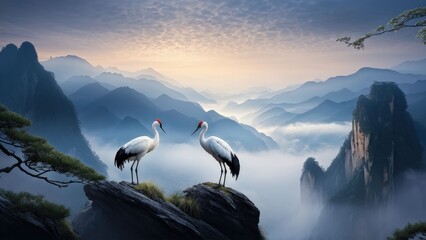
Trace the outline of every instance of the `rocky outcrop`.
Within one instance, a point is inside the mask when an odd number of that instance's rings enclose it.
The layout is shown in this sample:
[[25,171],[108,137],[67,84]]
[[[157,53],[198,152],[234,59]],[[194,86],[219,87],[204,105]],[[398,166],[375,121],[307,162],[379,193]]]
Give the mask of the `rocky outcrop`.
[[336,157],[324,174],[322,189],[322,193],[327,200],[316,227],[313,232],[312,239],[383,239],[382,232],[377,231],[377,225],[385,225],[385,221],[389,216],[395,206],[394,200],[398,193],[401,180],[404,174],[409,170],[419,169],[422,165],[422,149],[418,139],[412,119],[407,111],[407,103],[403,93],[395,83],[377,83],[372,84],[369,96],[360,96],[353,114],[352,130]]
[[307,187],[312,179],[306,171],[302,172],[301,187],[302,192],[310,191],[310,194],[315,194],[319,191],[325,191],[319,194],[325,195],[328,200],[340,191],[347,192],[344,188],[348,186],[350,181],[355,177],[355,173],[361,174],[363,178],[364,198],[362,202],[380,205],[391,200],[395,190],[395,182],[399,176],[408,169],[418,169],[422,164],[422,149],[416,134],[415,128],[410,116],[406,110],[407,106],[405,96],[396,84],[377,82],[371,86],[371,90],[368,96],[360,96],[353,114],[352,130],[337,156],[324,174],[323,187]]
[[403,92],[393,83],[376,83],[371,86],[370,94],[367,97],[361,96],[354,111],[353,130],[351,141],[352,155],[347,161],[352,168],[347,173],[348,179],[351,179],[352,174],[359,168],[363,168],[366,201],[378,204],[384,203],[392,198],[394,191],[396,179],[404,172],[408,169],[415,169],[420,167],[422,163],[422,149],[417,137],[412,119],[407,111],[407,103]]
[[309,158],[305,161],[300,180],[301,199],[302,203],[314,204],[315,203],[323,203],[323,193],[324,195],[323,186],[324,170],[320,167],[317,161],[313,158]]
[[76,237],[63,221],[66,220],[57,221],[50,219],[43,219],[27,211],[22,211],[16,210],[10,201],[2,196],[0,196],[0,239],[43,239],[47,240],[68,239],[76,239]]
[[74,219],[73,224],[82,239],[262,239],[258,226],[260,212],[251,201],[241,193],[229,188],[220,188],[215,184],[199,184],[187,189],[183,193],[197,201],[201,213],[196,218],[187,214],[172,204],[161,199],[153,200],[135,190],[132,186],[124,182],[119,183],[113,182],[101,182],[103,183],[85,185],[84,189],[87,196],[90,200],[90,204]]

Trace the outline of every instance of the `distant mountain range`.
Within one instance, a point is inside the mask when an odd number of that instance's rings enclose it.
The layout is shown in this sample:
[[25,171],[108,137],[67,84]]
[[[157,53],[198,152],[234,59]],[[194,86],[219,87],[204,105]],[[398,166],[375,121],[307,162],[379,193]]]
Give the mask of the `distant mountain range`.
[[[406,73],[401,73],[390,69],[362,68],[354,73],[347,76],[341,76],[333,77],[321,82],[307,82],[295,89],[288,91],[281,91],[281,93],[265,98],[260,98],[250,99],[240,104],[230,101],[225,108],[229,111],[233,110],[242,113],[246,113],[242,120],[255,124],[259,124],[263,126],[277,126],[297,122],[323,122],[346,121],[350,121],[355,100],[362,94],[368,93],[370,85],[377,81],[396,82],[406,95],[407,101],[411,104],[421,100],[426,96],[426,75],[418,74],[414,74],[407,70],[421,70],[426,60],[407,62],[399,65],[394,69],[407,69]],[[415,118],[420,117],[421,113],[412,113]],[[409,112],[416,107],[409,108]],[[422,71],[414,71],[418,73]]]
[[[350,75],[333,77],[321,82],[307,82],[295,89],[290,91],[286,91],[270,97],[266,98],[250,99],[236,106],[228,106],[228,108],[233,108],[236,110],[245,111],[258,109],[268,104],[279,103],[299,103],[307,100],[313,97],[322,96],[334,92],[342,91],[343,90],[357,93],[368,88],[376,81],[385,81],[394,82],[398,84],[409,83],[413,83],[419,80],[426,80],[426,75],[412,74],[404,74],[392,70],[386,69],[369,68],[365,67]],[[344,93],[339,95],[344,96]]]
[[420,59],[422,60],[412,61],[407,61],[400,64],[392,68],[394,70],[402,73],[421,74],[426,75],[426,59]]
[[[190,134],[195,128],[199,120],[204,120],[209,122],[210,128],[209,134],[215,134],[220,136],[226,140],[236,149],[257,150],[264,150],[278,147],[277,144],[269,137],[258,132],[253,128],[238,123],[230,119],[228,119],[213,111],[205,112],[201,106],[193,102],[178,100],[164,94],[157,98],[151,99],[139,92],[129,87],[121,87],[104,94],[106,89],[99,84],[93,83],[82,87],[69,97],[73,101],[91,98],[96,93],[100,93],[98,98],[86,103],[86,106],[80,105],[82,101],[75,102],[79,110],[80,120],[84,129],[89,133],[94,134],[99,138],[105,141],[114,142],[118,144],[123,144],[125,139],[130,140],[136,132],[137,135],[152,135],[151,124],[156,118],[160,118],[164,124],[167,133],[161,140],[165,142],[191,142],[197,140],[197,136],[191,138]],[[92,91],[85,91],[88,87]],[[80,98],[73,98],[76,94]],[[122,121],[124,121],[130,124],[126,124]]]
[[134,72],[124,71],[114,67],[104,68],[100,66],[94,66],[84,59],[80,57],[72,55],[57,57],[41,62],[46,69],[54,73],[56,79],[67,95],[72,93],[81,87],[86,84],[91,83],[95,80],[100,82],[110,89],[113,88],[126,86],[134,88],[139,91],[150,97],[157,97],[164,93],[172,97],[183,100],[188,100],[206,103],[214,103],[214,101],[206,97],[189,87],[184,87],[176,81],[163,75],[151,68],[144,69]]
[[[241,148],[249,150],[264,150],[277,147],[276,143],[269,137],[246,125],[242,125],[213,111],[206,112],[197,102],[213,103],[213,101],[205,97],[191,88],[174,85],[174,82],[152,69],[133,73],[122,71],[116,68],[103,69],[102,67],[94,67],[84,59],[74,56],[66,56],[51,59],[42,63],[62,79],[69,77],[60,84],[63,90],[76,107],[83,129],[90,134],[95,134],[99,139],[122,144],[127,140],[139,135],[151,135],[151,123],[157,118],[161,118],[167,131],[167,136],[161,141],[178,142],[196,141],[197,137],[189,138],[188,134],[192,132],[199,120],[209,121],[210,129],[209,134],[216,134],[222,137],[237,149]],[[70,66],[69,70],[63,67],[61,62]],[[104,72],[108,70],[113,72]]]

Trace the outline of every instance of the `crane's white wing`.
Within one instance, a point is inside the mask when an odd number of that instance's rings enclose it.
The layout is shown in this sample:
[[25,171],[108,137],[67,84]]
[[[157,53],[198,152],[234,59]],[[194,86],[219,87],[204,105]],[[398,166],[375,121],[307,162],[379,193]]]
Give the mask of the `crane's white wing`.
[[136,155],[142,153],[146,154],[144,153],[148,152],[148,150],[151,144],[152,140],[151,138],[144,136],[133,139],[124,145],[123,146],[124,149],[126,154]]
[[213,154],[214,154],[221,159],[225,161],[232,162],[232,155],[231,157],[232,152],[233,152],[231,147],[223,140],[219,138],[215,137],[210,137],[208,140],[209,143]]

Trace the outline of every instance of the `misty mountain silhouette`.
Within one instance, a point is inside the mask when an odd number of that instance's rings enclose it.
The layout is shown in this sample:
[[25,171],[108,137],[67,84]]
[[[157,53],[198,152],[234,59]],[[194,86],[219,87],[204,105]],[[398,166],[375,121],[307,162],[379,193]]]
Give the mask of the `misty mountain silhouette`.
[[6,106],[11,110],[16,112],[28,118],[33,122],[29,132],[45,138],[55,147],[59,150],[65,153],[73,156],[102,173],[106,173],[106,167],[91,150],[82,134],[73,105],[66,97],[57,84],[52,74],[44,70],[43,66],[39,65],[37,54],[33,45],[28,42],[23,42],[19,49],[13,44],[7,45],[0,53],[0,103]]
[[388,69],[381,69],[364,67],[352,74],[345,76],[339,76],[333,77],[321,82],[307,82],[293,90],[280,93],[269,98],[250,99],[237,106],[232,106],[237,110],[249,110],[258,109],[261,107],[271,103],[299,103],[316,96],[323,96],[331,92],[344,89],[357,93],[368,88],[372,84],[376,81],[385,81],[394,82],[398,84],[407,83],[413,83],[417,81],[426,79],[426,75],[404,74]]
[[174,99],[166,94],[162,94],[161,96],[152,100],[153,103],[159,108],[164,111],[171,110],[173,109],[185,115],[195,117],[193,118],[202,119],[209,119],[208,115],[202,108],[199,104],[191,102]]
[[63,56],[59,57],[51,58],[46,61],[42,61],[41,63],[45,68],[47,70],[53,72],[58,83],[62,83],[71,77],[75,75],[84,75],[88,76],[93,77],[101,73],[103,69],[100,67],[95,67],[89,63],[89,62],[82,58],[74,55]]
[[[54,73],[58,82],[63,87],[66,94],[69,94],[86,84],[93,82],[89,78],[87,82],[82,82],[83,79],[73,78],[73,76],[79,76],[84,75],[93,78],[100,75],[104,75],[105,78],[112,78],[121,76],[127,80],[134,80],[141,79],[141,81],[145,81],[145,88],[141,88],[140,82],[133,85],[134,83],[116,81],[112,80],[115,84],[103,85],[109,89],[112,89],[118,87],[128,86],[134,88],[150,97],[158,97],[163,93],[178,99],[189,99],[193,101],[207,103],[214,103],[214,101],[206,97],[189,87],[184,87],[176,81],[163,75],[152,68],[143,69],[135,72],[130,72],[121,70],[115,67],[104,68],[100,66],[94,66],[84,59],[74,55],[69,55],[65,56],[52,58],[48,60],[40,63],[48,70]],[[62,83],[66,81],[68,83],[64,85]],[[114,76],[107,76],[110,74]],[[152,90],[152,96],[150,90]]]
[[104,72],[94,78],[101,83],[106,83],[117,87],[126,86],[130,87],[138,91],[151,98],[156,98],[163,94],[166,94],[174,98],[182,100],[187,100],[187,98],[181,93],[172,89],[157,81],[148,79],[137,79],[127,78],[122,75],[117,73]]
[[273,126],[282,125],[284,124],[298,114],[288,112],[279,107],[275,107],[261,114],[257,117],[254,120],[255,123],[266,126]]
[[80,88],[85,85],[96,82],[96,80],[95,80],[89,76],[85,75],[75,75],[73,76],[61,83],[60,86],[64,93],[68,96],[73,93]]
[[412,61],[407,61],[400,64],[399,64],[391,69],[402,73],[421,74],[426,75],[426,59],[420,59],[422,60]]
[[[276,143],[269,137],[259,133],[251,128],[237,123],[220,115],[214,111],[205,112],[202,107],[195,103],[175,99],[164,94],[155,99],[150,99],[143,94],[129,87],[120,87],[109,92],[105,95],[82,107],[79,113],[83,128],[87,131],[94,134],[102,139],[115,141],[117,143],[124,144],[113,133],[112,129],[129,133],[133,131],[140,135],[144,134],[132,125],[126,126],[124,124],[122,130],[116,128],[117,120],[129,117],[137,120],[151,132],[151,123],[157,118],[161,119],[167,132],[167,137],[161,141],[178,143],[192,141],[196,141],[198,138],[190,138],[189,134],[193,131],[199,120],[209,121],[210,129],[209,133],[218,135],[229,141],[231,145],[237,149],[242,148],[254,151],[277,147]],[[102,122],[104,118],[108,119],[105,123],[101,123],[102,128],[98,127],[97,122]],[[128,135],[128,141],[133,136]],[[90,91],[85,93],[90,95]]]
[[90,83],[80,88],[76,91],[69,95],[69,99],[73,102],[76,108],[80,108],[87,105],[97,99],[105,95],[110,91],[99,83],[95,81],[94,83]]
[[314,123],[327,122],[350,121],[352,112],[356,103],[355,99],[349,101],[338,103],[327,99],[323,102],[317,106],[310,110],[304,113],[298,115],[286,122],[286,124],[298,122],[309,122]]

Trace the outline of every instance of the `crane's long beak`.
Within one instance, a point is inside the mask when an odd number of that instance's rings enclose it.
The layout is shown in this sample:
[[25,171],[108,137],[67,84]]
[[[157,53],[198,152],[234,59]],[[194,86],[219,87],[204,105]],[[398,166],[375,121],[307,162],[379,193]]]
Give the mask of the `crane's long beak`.
[[195,134],[200,128],[199,125],[196,130],[195,128],[195,130],[191,135],[191,136]]
[[166,132],[163,128],[161,124],[160,127],[161,129],[165,134]]

